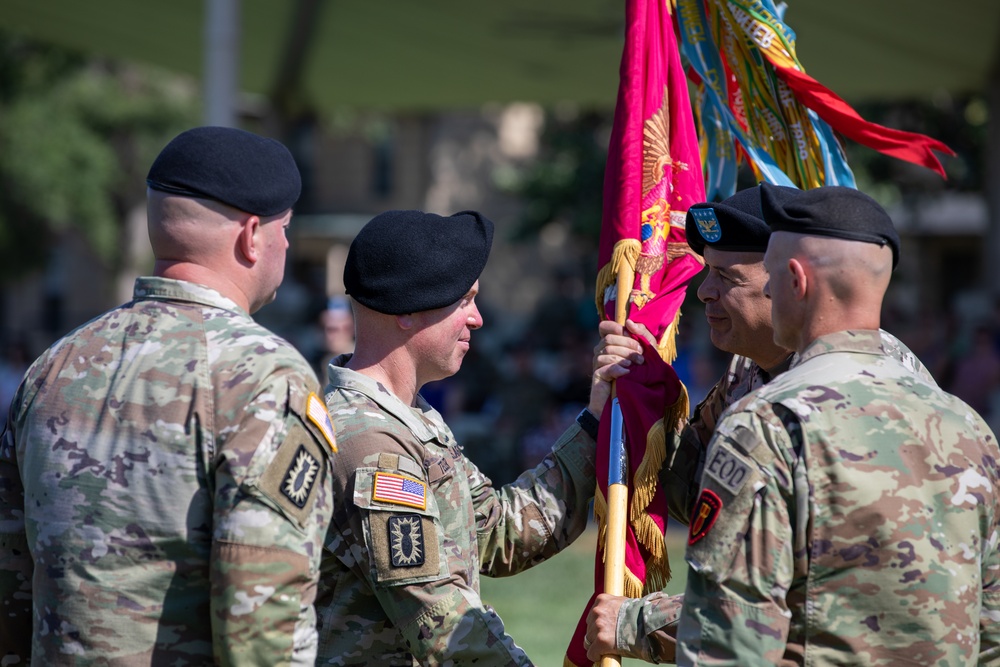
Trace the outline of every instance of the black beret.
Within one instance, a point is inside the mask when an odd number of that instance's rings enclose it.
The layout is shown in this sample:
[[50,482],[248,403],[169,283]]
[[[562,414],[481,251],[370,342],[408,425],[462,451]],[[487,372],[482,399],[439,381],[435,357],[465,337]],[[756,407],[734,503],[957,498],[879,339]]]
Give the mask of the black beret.
[[762,212],[772,231],[782,231],[839,238],[876,244],[882,246],[889,245],[892,251],[894,269],[899,261],[900,239],[888,214],[874,199],[856,189],[840,186],[823,186],[808,190],[762,183],[760,187]]
[[765,252],[770,234],[770,229],[762,218],[759,188],[753,187],[738,192],[721,202],[715,203],[707,202],[693,205],[686,214],[686,237],[689,245],[698,255],[703,255],[705,246],[709,245],[714,248],[726,251]]
[[228,205],[247,213],[263,217],[277,215],[291,208],[299,198],[301,190],[301,176],[292,155],[282,143],[239,129],[223,127],[199,127],[185,131],[169,142],[152,164],[145,181],[151,189],[181,196],[211,199]]
[[344,283],[347,293],[360,303],[376,311],[387,314],[402,314],[435,309],[453,304],[466,294],[482,273],[490,253],[494,229],[491,221],[475,211],[463,211],[447,217],[413,210],[392,210],[377,215],[363,227],[351,244],[344,271]]

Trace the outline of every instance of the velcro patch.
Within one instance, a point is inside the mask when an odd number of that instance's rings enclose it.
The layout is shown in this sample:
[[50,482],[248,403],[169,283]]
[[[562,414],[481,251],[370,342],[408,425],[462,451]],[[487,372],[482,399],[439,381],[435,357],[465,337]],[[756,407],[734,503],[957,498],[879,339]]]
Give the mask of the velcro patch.
[[721,499],[711,490],[703,489],[692,514],[690,523],[688,545],[693,545],[706,536],[717,519],[723,506]]
[[324,453],[323,447],[318,437],[299,420],[295,420],[277,453],[260,478],[259,488],[286,513],[304,526],[309,520],[315,498],[318,494],[315,488],[325,480],[328,453]]
[[426,510],[426,484],[422,481],[398,474],[383,472],[376,472],[372,492],[372,500],[392,504],[414,507],[422,510]]
[[367,526],[365,534],[375,571],[375,580],[382,583],[403,584],[437,580],[447,573],[441,571],[443,562],[440,553],[438,530],[432,518],[414,513],[397,514],[383,511],[371,511],[366,516]]
[[736,496],[741,488],[752,475],[752,468],[735,454],[717,443],[712,450],[705,465],[704,472]]
[[281,493],[300,509],[304,507],[310,495],[317,478],[321,463],[307,451],[305,447],[300,445],[294,457],[285,472],[281,485]]
[[338,452],[335,436],[335,430],[325,403],[314,393],[310,393],[307,400],[306,411],[307,416],[312,423],[316,425],[326,440],[332,452]]
[[388,540],[390,551],[390,564],[395,568],[421,567],[425,562],[425,548],[421,516],[415,514],[395,515],[388,518],[387,525]]

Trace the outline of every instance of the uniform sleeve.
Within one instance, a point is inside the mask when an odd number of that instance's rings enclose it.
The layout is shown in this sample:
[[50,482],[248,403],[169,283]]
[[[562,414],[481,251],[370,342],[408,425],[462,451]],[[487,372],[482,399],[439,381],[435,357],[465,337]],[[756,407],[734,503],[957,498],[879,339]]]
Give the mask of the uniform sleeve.
[[683,596],[658,592],[642,598],[625,600],[619,612],[616,629],[616,648],[619,655],[635,658],[654,663],[671,663],[675,662],[677,624],[683,604]]
[[468,571],[476,566],[471,554],[459,546],[463,540],[450,538],[449,531],[473,530],[471,510],[452,485],[466,471],[451,462],[438,461],[433,467],[435,472],[431,477],[417,461],[416,449],[420,447],[408,432],[375,426],[370,428],[339,424],[349,435],[335,471],[334,493],[346,500],[337,507],[328,549],[349,567],[375,597],[388,624],[398,630],[410,654],[421,664],[472,664],[485,666],[532,665],[529,659],[506,632],[501,620],[493,610],[485,605],[469,579]]
[[739,412],[726,415],[708,448],[700,493],[691,521],[686,555],[689,571],[678,635],[678,664],[721,665],[779,664],[785,652],[791,618],[786,599],[793,577],[793,533],[789,518],[792,482],[787,463],[774,452],[790,451],[780,421],[765,424],[753,413]]
[[979,665],[995,665],[1000,664],[1000,546],[997,541],[999,528],[996,518],[996,509],[994,511],[993,538],[983,545],[983,576],[982,609],[980,616],[980,648]]
[[667,448],[665,463],[660,472],[660,482],[666,496],[669,516],[687,526],[699,491],[700,472],[703,465],[706,447],[711,438],[718,420],[725,410],[723,380],[719,381],[696,408],[692,418],[679,433],[667,434],[666,442]]
[[596,442],[574,423],[560,438],[540,464],[523,474],[513,482],[496,491],[486,476],[475,470],[471,488],[479,541],[481,573],[495,577],[515,574],[549,558],[573,542],[586,529],[590,504],[596,488]]
[[214,529],[211,564],[212,633],[217,664],[250,664],[313,665],[316,658],[315,599],[321,549],[332,511],[331,466],[334,443],[325,405],[315,392],[316,384],[290,374],[269,379],[244,406],[218,405],[219,414],[240,414],[217,454],[214,472]]
[[980,619],[980,647],[979,664],[1000,664],[1000,586],[995,582],[983,590],[982,609]]
[[15,415],[23,387],[12,402],[6,427],[0,438],[0,614],[3,620],[0,624],[0,664],[30,664],[32,628],[32,586],[33,562],[28,548],[24,518],[24,491],[17,463],[14,434]]

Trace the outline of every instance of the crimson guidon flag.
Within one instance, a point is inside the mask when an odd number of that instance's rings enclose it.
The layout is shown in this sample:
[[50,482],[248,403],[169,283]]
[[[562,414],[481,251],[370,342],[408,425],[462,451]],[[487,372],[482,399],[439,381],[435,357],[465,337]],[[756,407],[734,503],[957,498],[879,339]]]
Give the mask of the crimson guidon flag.
[[[625,593],[636,598],[646,591],[660,590],[670,575],[664,540],[667,513],[665,499],[657,475],[665,457],[665,428],[672,431],[688,414],[687,394],[670,365],[676,355],[675,340],[679,311],[690,279],[702,269],[701,259],[690,250],[685,237],[685,214],[691,205],[706,200],[701,161],[684,72],[682,68],[668,0],[627,0],[625,44],[620,69],[620,83],[605,175],[596,301],[603,318],[615,319],[618,269],[624,261],[635,271],[626,316],[646,326],[655,337],[658,349],[645,348],[647,362],[616,383],[627,435],[630,479],[626,544]],[[603,548],[607,508],[606,499],[609,459],[610,408],[602,414],[598,451],[595,513],[601,529],[595,571],[595,591],[603,591]],[[590,665],[582,645],[590,599],[566,654],[566,665]]]

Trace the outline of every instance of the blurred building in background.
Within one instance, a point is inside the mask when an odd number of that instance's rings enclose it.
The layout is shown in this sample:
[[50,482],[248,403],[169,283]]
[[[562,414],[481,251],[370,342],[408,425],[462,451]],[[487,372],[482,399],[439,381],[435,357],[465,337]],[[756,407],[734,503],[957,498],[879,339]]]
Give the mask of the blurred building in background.
[[[458,90],[453,108],[368,111],[313,106],[283,91],[239,96],[238,125],[282,140],[293,150],[303,175],[303,194],[293,218],[289,259],[278,300],[260,311],[257,319],[298,346],[309,360],[325,358],[321,315],[343,295],[342,268],[351,239],[374,214],[390,208],[418,208],[446,215],[464,209],[479,209],[497,224],[493,251],[481,281],[480,305],[485,322],[460,373],[426,390],[479,463],[501,483],[538,456],[539,447],[585,403],[597,320],[593,297],[603,155],[608,139],[621,26],[605,18],[621,12],[617,3],[595,3],[576,23],[547,18],[509,26],[570,49],[583,49],[581,39],[599,39],[611,65],[592,74],[573,72],[604,92],[570,104],[545,98],[551,86],[537,89],[539,102],[463,103]],[[9,400],[9,387],[30,360],[61,335],[130,296],[133,279],[151,268],[143,205],[145,171],[158,150],[181,128],[201,123],[198,85],[185,75],[159,72],[157,94],[145,89],[150,70],[79,55],[67,55],[0,32],[0,284],[0,345],[4,351],[0,400]],[[861,188],[885,204],[901,232],[904,252],[886,302],[884,326],[908,343],[945,386],[971,402],[986,400],[984,413],[997,426],[1000,373],[1000,306],[995,289],[1000,283],[989,248],[997,233],[990,221],[990,178],[989,138],[997,135],[986,90],[975,90],[858,108],[872,120],[937,137],[960,152],[957,158],[945,159],[947,183],[926,170],[847,146]],[[695,297],[696,277],[682,311],[677,370],[696,402],[720,375],[724,358],[710,345],[700,305]],[[26,180],[15,173],[20,167],[41,165],[42,148],[66,159]],[[111,204],[95,213],[87,193],[106,187]],[[77,109],[79,124],[52,131],[68,108]],[[115,86],[115,96],[86,92],[96,81]],[[571,74],[522,67],[523,78]],[[82,223],[83,212],[112,220],[103,227]],[[90,145],[72,143],[81,127],[91,132]],[[78,182],[81,193],[54,187]],[[102,147],[109,151],[89,162],[85,158]],[[410,90],[414,82],[392,80],[393,85]],[[19,2],[20,11],[36,11],[32,3]],[[164,116],[166,102],[182,105]],[[45,66],[27,66],[29,55]],[[62,76],[75,66],[76,78]]]

